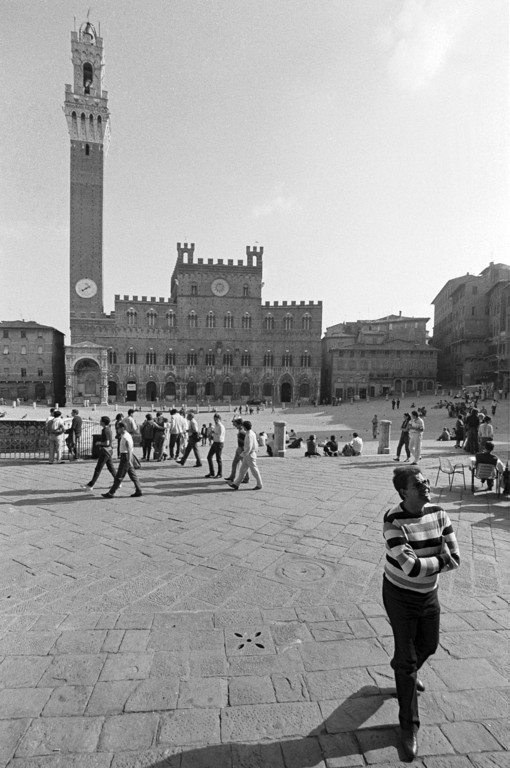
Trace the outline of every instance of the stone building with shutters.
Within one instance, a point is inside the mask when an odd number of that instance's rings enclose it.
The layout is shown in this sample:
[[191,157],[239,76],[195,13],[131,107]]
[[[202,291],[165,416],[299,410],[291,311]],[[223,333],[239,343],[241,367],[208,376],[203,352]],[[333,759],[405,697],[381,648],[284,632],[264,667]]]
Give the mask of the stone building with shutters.
[[103,265],[102,240],[104,163],[110,135],[107,91],[102,89],[104,70],[103,41],[88,20],[71,37],[74,83],[66,86],[64,107],[70,138],[70,315],[71,343],[66,349],[66,404],[85,402],[159,402],[163,403],[270,400],[275,403],[318,400],[320,388],[322,317],[322,301],[263,302],[263,247],[247,247],[244,259],[222,259],[196,258],[194,243],[177,243],[177,256],[167,296],[116,295],[114,311],[106,315],[103,306]]
[[42,325],[33,321],[17,320],[13,321],[0,321],[1,362],[0,369],[0,402],[5,404],[17,400],[38,402],[42,404],[64,403],[65,392],[64,379],[64,334],[53,327]]

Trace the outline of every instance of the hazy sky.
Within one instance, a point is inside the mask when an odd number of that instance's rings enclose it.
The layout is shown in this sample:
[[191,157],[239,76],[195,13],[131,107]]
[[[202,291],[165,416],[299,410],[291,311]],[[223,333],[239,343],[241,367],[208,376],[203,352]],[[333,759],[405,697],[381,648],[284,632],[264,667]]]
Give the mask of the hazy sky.
[[[432,300],[448,279],[469,272],[477,274],[492,261],[509,263],[508,106],[508,0],[107,0],[91,3],[90,19],[104,38],[106,66],[104,86],[109,93],[112,139],[105,167],[104,224],[104,310],[112,311],[114,293],[167,296],[178,241],[195,242],[197,257],[243,259],[247,243],[264,245],[264,300],[323,300],[323,327],[346,320],[380,317],[392,313],[433,317]],[[0,0],[2,84],[0,136],[0,319],[32,319],[68,332],[69,280],[69,138],[62,108],[65,83],[72,83],[70,31],[86,19],[88,4],[66,0]]]

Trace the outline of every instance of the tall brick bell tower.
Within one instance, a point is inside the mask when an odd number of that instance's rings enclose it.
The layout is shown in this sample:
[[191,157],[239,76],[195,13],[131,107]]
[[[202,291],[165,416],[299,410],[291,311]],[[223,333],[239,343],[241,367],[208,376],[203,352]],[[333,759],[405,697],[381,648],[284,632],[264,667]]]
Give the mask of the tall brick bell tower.
[[65,100],[64,109],[70,137],[70,315],[71,337],[73,344],[91,337],[95,318],[99,319],[103,313],[102,259],[103,219],[103,167],[109,141],[109,117],[107,92],[102,89],[104,68],[103,43],[92,24],[87,21],[82,24],[78,32],[71,32],[72,61],[74,70],[74,84],[65,86]]
[[77,31],[71,32],[71,46],[74,75],[73,85],[66,84],[64,109],[70,138],[70,318],[71,344],[66,347],[66,404],[106,403],[108,390],[107,348],[93,341],[105,319],[103,307],[103,183],[104,157],[108,149],[110,129],[107,92],[102,88],[104,71],[103,40],[99,37],[93,24],[86,20]]

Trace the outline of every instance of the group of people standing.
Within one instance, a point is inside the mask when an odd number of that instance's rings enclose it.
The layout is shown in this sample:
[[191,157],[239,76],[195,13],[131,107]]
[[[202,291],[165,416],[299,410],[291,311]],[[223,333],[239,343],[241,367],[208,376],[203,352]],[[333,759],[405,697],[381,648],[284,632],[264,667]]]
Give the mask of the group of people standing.
[[63,457],[64,449],[64,445],[67,445],[69,461],[76,461],[80,459],[81,455],[81,441],[83,425],[83,421],[79,413],[78,409],[72,409],[71,414],[71,422],[66,422],[60,410],[51,408],[49,417],[46,422],[46,432],[48,436],[49,448],[49,463],[64,463]]
[[[203,466],[199,448],[201,434],[193,411],[184,412],[171,409],[169,419],[159,411],[154,418],[148,413],[139,429],[134,418],[134,410],[130,410],[126,418],[118,413],[112,426],[109,416],[103,416],[100,421],[102,430],[100,440],[96,442],[99,454],[92,478],[83,488],[92,489],[105,466],[114,479],[109,490],[101,495],[105,498],[113,498],[127,473],[135,488],[132,497],[139,497],[143,493],[135,470],[140,464],[134,453],[134,435],[140,434],[142,449],[142,461],[151,461],[151,451],[155,460],[173,459],[183,467],[193,451],[196,467]],[[258,440],[251,423],[238,418],[235,422],[238,444],[232,465],[230,476],[226,479],[231,488],[237,490],[241,482],[247,482],[250,470],[256,482],[255,489],[262,489],[262,480],[257,464]],[[214,413],[211,444],[207,455],[208,471],[206,478],[223,478],[222,454],[225,441],[225,428],[219,413]],[[117,455],[119,463],[116,471],[113,463],[114,441],[117,441]],[[241,465],[236,476],[236,468]]]

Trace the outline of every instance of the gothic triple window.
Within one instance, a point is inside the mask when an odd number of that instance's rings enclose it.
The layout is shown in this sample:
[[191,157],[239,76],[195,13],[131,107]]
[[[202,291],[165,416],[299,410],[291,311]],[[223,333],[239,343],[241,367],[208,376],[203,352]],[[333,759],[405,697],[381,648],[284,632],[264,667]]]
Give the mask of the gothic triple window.
[[224,318],[224,328],[228,329],[232,329],[233,327],[233,317],[231,313],[229,312],[228,311]]
[[274,330],[274,317],[271,315],[267,315],[264,319],[264,329],[267,330]]
[[190,366],[196,366],[197,364],[197,354],[194,350],[190,350],[187,355],[187,365]]
[[174,351],[170,349],[166,352],[165,359],[165,364],[168,366],[174,366],[176,363],[176,356]]
[[176,316],[174,312],[170,310],[166,314],[167,328],[171,328],[175,327],[176,323]]
[[249,313],[245,313],[242,317],[242,328],[245,329],[251,329],[252,325],[252,319],[250,314]]
[[127,351],[126,356],[126,364],[131,365],[135,365],[137,361],[137,355],[135,351],[131,349]]
[[136,325],[137,321],[137,313],[135,309],[131,308],[127,311],[127,322],[128,326],[132,326]]
[[286,314],[283,320],[283,324],[284,330],[288,331],[293,329],[293,316],[290,314]]
[[282,359],[282,366],[285,367],[292,367],[292,354],[290,354],[288,350],[283,354]]
[[301,356],[301,367],[306,368],[312,367],[311,366],[311,355],[307,352],[309,351],[305,351]]
[[117,363],[117,355],[116,351],[112,350],[108,350],[108,362],[111,366]]
[[197,328],[198,326],[198,321],[197,314],[193,311],[189,313],[188,318],[188,322],[189,328]]
[[214,313],[210,310],[206,318],[206,327],[209,328],[215,328],[216,322]]
[[157,358],[156,353],[154,350],[150,349],[150,350],[146,352],[146,364],[149,365],[156,365]]
[[307,314],[305,314],[302,318],[302,330],[307,330],[307,331],[311,330],[311,324],[312,320],[311,315]]
[[251,357],[250,353],[246,350],[245,349],[241,356],[241,366],[245,367],[249,367],[251,364]]
[[215,365],[215,354],[210,350],[206,353],[205,358],[205,362],[206,366],[211,366],[211,367]]
[[264,367],[273,367],[274,363],[274,356],[269,350],[265,353],[264,358]]
[[233,365],[233,354],[229,351],[227,351],[223,356],[223,365],[227,367],[232,367]]
[[148,324],[151,327],[156,327],[157,313],[152,309],[147,312],[147,316]]

